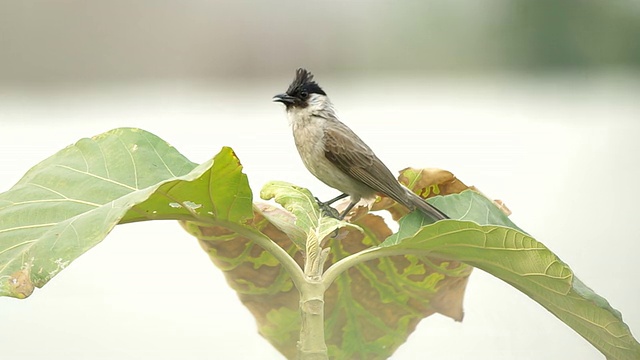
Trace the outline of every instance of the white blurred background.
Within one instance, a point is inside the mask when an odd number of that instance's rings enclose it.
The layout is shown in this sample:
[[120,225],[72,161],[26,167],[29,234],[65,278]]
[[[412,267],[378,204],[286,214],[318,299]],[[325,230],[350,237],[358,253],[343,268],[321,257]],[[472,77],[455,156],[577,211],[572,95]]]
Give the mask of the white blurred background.
[[[636,185],[640,180],[640,8],[636,2],[487,1],[481,4],[471,1],[359,2],[137,1],[67,1],[0,1],[0,191],[8,190],[31,166],[76,140],[119,127],[141,127],[163,138],[196,163],[209,159],[225,144],[234,148],[242,162],[256,196],[267,180],[286,180],[309,188],[322,199],[337,195],[309,174],[297,156],[282,106],[271,102],[271,96],[285,90],[298,66],[308,67],[333,100],[343,121],[352,127],[395,172],[407,166],[444,168],[511,207],[513,220],[557,253],[586,283],[618,309],[637,337],[640,330],[639,290],[636,271],[640,226]],[[174,222],[148,222],[117,227],[107,238],[26,300],[0,298],[0,341],[3,359],[211,359],[282,358],[257,332],[255,323],[196,242]],[[480,271],[473,272],[465,297],[465,320],[460,324],[438,315],[426,319],[392,358],[485,359],[603,359],[599,352],[544,309],[508,285]]]

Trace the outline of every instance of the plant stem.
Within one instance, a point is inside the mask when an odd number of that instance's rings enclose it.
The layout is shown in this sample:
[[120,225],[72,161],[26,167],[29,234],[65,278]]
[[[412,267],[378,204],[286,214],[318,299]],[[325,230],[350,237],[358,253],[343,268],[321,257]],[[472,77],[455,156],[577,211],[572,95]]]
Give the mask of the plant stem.
[[328,354],[324,333],[324,294],[326,289],[321,281],[306,276],[306,280],[303,286],[299,288],[300,292],[300,305],[302,322],[301,323],[300,339],[298,343],[298,359],[303,360],[328,360]]
[[324,294],[326,289],[321,281],[324,264],[327,258],[327,249],[320,248],[320,235],[315,230],[308,233],[306,242],[304,272],[304,284],[298,288],[300,292],[301,327],[298,345],[298,359],[303,360],[328,360],[328,354],[324,334]]
[[326,270],[322,278],[322,282],[327,289],[339,275],[346,270],[360,263],[386,256],[413,254],[414,251],[406,249],[396,249],[373,247],[351,255],[344,258],[335,263]]

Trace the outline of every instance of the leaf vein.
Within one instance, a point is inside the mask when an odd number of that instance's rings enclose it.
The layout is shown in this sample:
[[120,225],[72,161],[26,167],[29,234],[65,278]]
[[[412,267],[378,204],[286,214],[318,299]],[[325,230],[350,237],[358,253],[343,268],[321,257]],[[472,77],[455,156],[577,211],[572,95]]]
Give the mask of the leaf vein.
[[58,223],[44,223],[42,224],[36,224],[20,226],[12,227],[13,228],[0,229],[0,233],[28,229],[33,229],[43,227],[53,226],[57,224]]
[[91,173],[80,170],[64,165],[57,164],[56,167],[64,168],[64,169],[68,170],[92,177],[100,180],[114,184],[133,191],[138,190],[137,188],[129,186],[129,185],[101,176]]

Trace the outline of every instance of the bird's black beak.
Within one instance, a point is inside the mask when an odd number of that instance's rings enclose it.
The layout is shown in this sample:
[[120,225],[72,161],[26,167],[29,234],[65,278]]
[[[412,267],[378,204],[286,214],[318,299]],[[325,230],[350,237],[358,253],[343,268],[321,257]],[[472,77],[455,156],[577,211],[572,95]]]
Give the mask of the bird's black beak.
[[285,93],[281,94],[279,94],[274,96],[272,100],[275,102],[280,102],[286,105],[292,105],[296,102],[296,98]]

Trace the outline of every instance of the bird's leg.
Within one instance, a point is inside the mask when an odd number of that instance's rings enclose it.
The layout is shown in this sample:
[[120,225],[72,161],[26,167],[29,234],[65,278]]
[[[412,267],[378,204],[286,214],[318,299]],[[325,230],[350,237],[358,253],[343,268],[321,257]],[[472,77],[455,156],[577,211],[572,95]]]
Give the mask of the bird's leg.
[[[316,196],[315,200],[317,201],[319,207],[324,214],[332,217],[339,220],[343,220],[345,216],[349,213],[358,202],[359,201],[352,201],[340,215],[337,210],[330,206],[333,203],[348,196],[349,195],[344,193],[336,197],[325,202],[321,202]],[[333,235],[333,237],[337,236],[338,230],[337,228]]]
[[[354,202],[352,201],[342,213],[343,214],[339,214],[337,210],[329,205],[333,203],[348,196],[348,195],[344,193],[326,202],[321,202],[316,196],[315,200],[318,202],[319,207],[324,214],[332,217],[339,220],[343,220],[344,218],[359,201]],[[338,234],[339,228],[332,233],[331,237],[335,238]]]
[[357,203],[352,201],[338,218],[339,220],[343,220],[344,218],[351,210]]
[[336,202],[337,201],[347,197],[349,195],[345,193],[343,193],[325,202],[321,202],[318,198],[315,198],[319,205],[324,206],[330,205]]
[[316,196],[315,199],[321,211],[327,215],[333,217],[337,219],[341,219],[345,216],[343,214],[342,218],[339,213],[333,208],[330,205],[341,199],[342,199],[348,196],[349,195],[344,193],[336,197],[325,202],[320,201]]
[[351,202],[345,210],[340,214],[332,207],[330,205],[341,199],[345,198],[350,195],[343,193],[325,202],[320,201],[316,196],[315,199],[321,211],[327,215],[335,218],[339,220],[343,220],[344,218],[358,202]]

